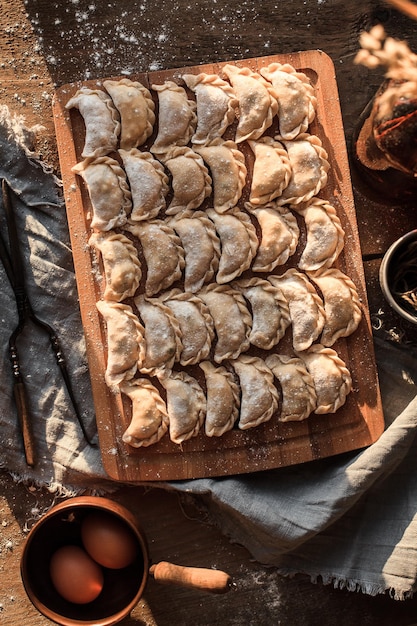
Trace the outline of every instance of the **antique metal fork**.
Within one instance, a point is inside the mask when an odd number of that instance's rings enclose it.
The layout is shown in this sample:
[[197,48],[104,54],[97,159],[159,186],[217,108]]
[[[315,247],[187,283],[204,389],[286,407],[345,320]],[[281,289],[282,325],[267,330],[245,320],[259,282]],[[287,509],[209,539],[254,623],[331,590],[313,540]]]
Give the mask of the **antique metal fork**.
[[14,212],[11,200],[10,188],[5,179],[2,179],[2,196],[9,241],[9,250],[4,239],[0,233],[0,257],[13,290],[17,306],[18,322],[9,339],[9,353],[12,367],[14,387],[14,394],[22,437],[26,463],[30,466],[34,466],[36,462],[35,445],[26,389],[21,371],[18,347],[18,339],[27,324],[31,323],[42,329],[48,334],[51,346],[57,362],[84,437],[90,446],[94,446],[87,434],[77,406],[62,350],[55,330],[47,323],[37,317],[33,310],[29,300],[25,285],[24,267],[20,251]]

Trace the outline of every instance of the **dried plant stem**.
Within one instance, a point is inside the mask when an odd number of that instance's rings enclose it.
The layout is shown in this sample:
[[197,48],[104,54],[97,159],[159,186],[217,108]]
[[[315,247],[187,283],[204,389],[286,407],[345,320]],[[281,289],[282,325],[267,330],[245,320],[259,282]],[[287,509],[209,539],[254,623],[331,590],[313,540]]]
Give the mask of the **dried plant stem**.
[[406,15],[411,18],[417,20],[417,6],[408,0],[384,0],[389,4],[397,9],[401,11]]
[[368,32],[362,32],[359,40],[361,47],[354,60],[355,64],[360,64],[371,69],[386,67],[385,78],[391,81],[390,86],[378,97],[379,118],[389,117],[393,107],[401,98],[411,100],[417,98],[417,55],[411,51],[407,43],[387,36],[382,25],[378,24]]

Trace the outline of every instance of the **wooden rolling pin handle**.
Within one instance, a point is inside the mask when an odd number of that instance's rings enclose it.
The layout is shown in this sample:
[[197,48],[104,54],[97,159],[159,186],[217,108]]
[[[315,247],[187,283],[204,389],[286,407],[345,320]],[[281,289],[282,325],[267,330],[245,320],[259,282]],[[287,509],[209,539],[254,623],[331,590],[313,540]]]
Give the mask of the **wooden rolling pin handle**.
[[150,573],[157,581],[162,582],[179,585],[179,586],[196,588],[216,593],[225,593],[230,590],[231,582],[231,577],[223,571],[205,568],[187,567],[177,565],[163,561],[150,567]]

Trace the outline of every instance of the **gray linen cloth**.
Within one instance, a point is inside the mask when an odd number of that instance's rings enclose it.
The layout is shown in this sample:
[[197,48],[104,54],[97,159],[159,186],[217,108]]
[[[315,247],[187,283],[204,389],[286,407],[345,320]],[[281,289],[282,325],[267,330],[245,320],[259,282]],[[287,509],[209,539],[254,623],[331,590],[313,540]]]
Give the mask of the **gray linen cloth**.
[[[77,400],[87,432],[93,436],[95,431],[95,418],[85,354],[84,338],[81,324],[65,208],[59,183],[50,171],[31,152],[32,133],[25,127],[22,119],[9,113],[7,107],[0,105],[0,177],[8,181],[15,210],[21,251],[24,258],[27,291],[35,314],[54,328],[59,339]],[[25,382],[37,449],[36,471],[27,468],[24,460],[16,410],[13,395],[13,380],[8,345],[9,338],[18,321],[16,303],[13,292],[3,267],[0,262],[0,353],[0,466],[24,479],[32,479],[37,483],[71,493],[82,485],[95,486],[98,478],[104,477],[99,450],[87,445],[78,424],[47,335],[30,323],[18,341],[21,369]],[[7,243],[7,230],[3,209],[0,213],[1,232]]]
[[[157,486],[192,494],[210,510],[213,519],[231,540],[243,544],[259,562],[276,566],[283,574],[308,573],[311,578],[371,594],[390,592],[397,600],[412,596],[417,581],[417,444],[415,437],[417,422],[417,398],[415,388],[417,373],[417,353],[376,338],[375,343],[387,429],[377,442],[366,449],[311,463],[241,476],[176,482]],[[95,436],[95,418],[65,212],[59,181],[30,151],[30,134],[22,119],[9,114],[8,108],[0,106],[0,177],[5,177],[15,193],[18,224],[24,254],[28,293],[36,314],[54,327],[61,342],[84,425],[91,438]],[[0,266],[0,349],[0,467],[19,480],[26,481],[71,495],[83,492],[98,493],[114,491],[119,486],[107,478],[102,466],[99,449],[89,446],[82,433],[45,334],[31,328],[19,343],[23,373],[29,396],[37,448],[37,465],[28,469],[24,459],[12,390],[12,375],[7,341],[18,320],[14,296],[4,270]],[[1,233],[6,231],[0,220]]]

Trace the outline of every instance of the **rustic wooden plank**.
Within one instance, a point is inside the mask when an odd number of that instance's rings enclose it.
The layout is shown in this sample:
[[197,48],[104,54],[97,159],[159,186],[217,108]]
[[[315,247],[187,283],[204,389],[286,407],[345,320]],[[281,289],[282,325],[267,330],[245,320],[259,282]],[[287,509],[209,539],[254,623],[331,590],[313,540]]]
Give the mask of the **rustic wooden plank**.
[[[87,11],[92,2],[52,3],[48,0],[0,0],[2,31],[0,46],[2,62],[0,86],[1,101],[26,118],[29,125],[40,123],[52,129],[44,146],[48,164],[55,144],[52,118],[48,101],[41,95],[53,93],[47,76],[50,70],[54,84],[62,85],[90,73],[94,77],[132,66],[132,55],[138,69],[146,69],[155,58],[172,67],[246,53],[264,54],[266,48],[278,52],[319,47],[335,58],[345,126],[348,138],[359,113],[378,85],[378,75],[353,66],[351,60],[356,50],[359,30],[378,20],[377,13],[388,12],[385,3],[336,1],[309,3],[299,0],[288,3],[265,2],[252,7],[262,15],[243,21],[244,33],[241,37],[234,26],[218,20],[217,27],[198,28],[201,10],[211,14],[214,8],[210,3],[191,5],[188,1],[179,0],[180,28],[162,45],[150,44],[149,32],[158,32],[158,25],[167,21],[158,1],[147,4],[146,13],[134,22],[129,19],[137,7],[127,0],[116,3],[95,3],[96,11],[89,14],[88,28],[100,37],[80,36],[80,23],[73,18],[75,11]],[[111,496],[134,510],[148,534],[153,559],[173,559],[180,563],[211,565],[226,569],[234,576],[235,586],[231,594],[213,598],[158,585],[151,580],[144,597],[123,626],[168,626],[174,623],[202,625],[231,624],[315,624],[319,618],[323,626],[333,626],[336,614],[340,626],[367,622],[370,626],[405,626],[416,622],[417,598],[398,603],[387,595],[373,597],[312,583],[306,578],[282,578],[274,568],[265,568],[254,562],[243,548],[232,544],[218,532],[208,530],[202,518],[188,510],[186,517],[173,495],[160,490],[144,496],[139,488],[129,488]],[[26,534],[26,525],[31,523],[35,510],[46,511],[55,500],[53,494],[15,483],[7,474],[0,473],[1,548],[0,622],[6,626],[45,626],[51,623],[34,609],[24,592],[20,579],[19,560]],[[356,192],[356,203],[363,253],[379,252],[417,217],[417,211],[373,203]],[[401,319],[390,319],[378,286],[378,261],[366,264],[371,309],[374,313],[382,308],[388,330]],[[386,25],[390,34],[410,41],[416,50],[416,26],[393,12]],[[121,23],[136,36],[135,44],[115,41],[113,29],[100,29],[101,24]],[[224,11],[226,19],[242,11],[242,3],[217,4],[218,11]],[[97,65],[95,52],[115,48],[113,55],[101,53],[106,65]],[[31,28],[45,40],[44,56]],[[221,38],[224,29],[230,30],[230,37]],[[56,61],[45,66],[52,56]]]

